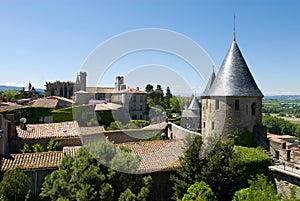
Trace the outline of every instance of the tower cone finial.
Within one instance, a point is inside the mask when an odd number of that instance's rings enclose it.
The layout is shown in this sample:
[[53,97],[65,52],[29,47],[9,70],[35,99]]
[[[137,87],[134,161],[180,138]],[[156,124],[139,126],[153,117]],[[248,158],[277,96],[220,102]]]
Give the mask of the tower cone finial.
[[234,36],[233,40],[236,41],[236,30],[235,25],[236,27],[235,23],[236,25],[235,18],[235,14],[234,17]]

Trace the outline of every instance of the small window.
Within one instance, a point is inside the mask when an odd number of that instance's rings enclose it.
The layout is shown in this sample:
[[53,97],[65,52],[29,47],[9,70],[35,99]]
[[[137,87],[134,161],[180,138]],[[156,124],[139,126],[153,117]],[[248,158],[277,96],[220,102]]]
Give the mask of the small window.
[[140,120],[142,120],[143,119],[143,115],[141,113],[140,115]]
[[205,128],[205,122],[203,122],[203,128]]
[[215,110],[218,110],[219,108],[219,100],[217,98],[215,101]]
[[141,104],[140,106],[140,111],[142,111],[143,110],[143,106]]
[[235,111],[238,111],[239,109],[239,100],[235,100]]
[[252,103],[251,108],[251,113],[252,115],[256,115],[256,103]]
[[214,130],[215,126],[214,121],[212,121],[211,124],[211,129]]

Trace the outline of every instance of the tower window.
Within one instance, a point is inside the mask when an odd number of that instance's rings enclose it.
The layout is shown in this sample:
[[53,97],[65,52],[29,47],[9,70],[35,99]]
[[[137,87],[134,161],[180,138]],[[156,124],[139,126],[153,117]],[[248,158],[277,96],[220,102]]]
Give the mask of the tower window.
[[256,103],[252,103],[251,108],[251,113],[252,115],[256,115]]
[[215,126],[214,121],[212,121],[211,124],[211,129],[214,130]]
[[203,128],[205,128],[205,122],[203,122]]
[[215,110],[218,110],[219,108],[219,100],[217,98],[215,101]]
[[238,111],[239,109],[239,100],[235,100],[235,111]]

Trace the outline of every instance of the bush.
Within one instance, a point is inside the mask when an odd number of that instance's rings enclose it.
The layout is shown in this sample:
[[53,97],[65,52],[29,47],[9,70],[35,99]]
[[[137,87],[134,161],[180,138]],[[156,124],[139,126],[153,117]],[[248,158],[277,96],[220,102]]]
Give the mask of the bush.
[[30,147],[26,142],[23,146],[24,147],[20,150],[21,152],[22,153],[31,153],[32,151]]
[[50,151],[58,151],[62,150],[62,145],[61,141],[60,141],[56,138],[51,138],[48,143],[47,146],[47,150]]
[[268,172],[268,166],[269,166],[271,162],[271,158],[259,147],[255,148],[249,148],[240,146],[236,146],[235,149],[239,156],[239,160],[240,168],[242,171],[241,176],[239,179],[239,184],[242,188],[247,186],[247,181],[252,178],[251,177],[256,175],[259,174],[267,174]]
[[18,108],[10,110],[1,111],[0,114],[3,114],[4,116],[8,114],[14,114],[16,123],[16,125],[19,125],[20,123],[19,121],[21,117],[25,117],[27,119],[27,123],[34,124],[38,123],[42,123],[43,118],[47,116],[51,116],[51,110],[50,108],[42,107],[26,107],[24,108]]
[[235,145],[243,146],[248,147],[255,147],[258,145],[254,142],[254,138],[253,133],[245,129],[244,130],[236,129],[236,130],[233,134],[229,134],[228,137],[232,139],[233,139]]
[[44,147],[40,144],[37,143],[33,145],[32,148],[34,153],[40,152],[44,152]]

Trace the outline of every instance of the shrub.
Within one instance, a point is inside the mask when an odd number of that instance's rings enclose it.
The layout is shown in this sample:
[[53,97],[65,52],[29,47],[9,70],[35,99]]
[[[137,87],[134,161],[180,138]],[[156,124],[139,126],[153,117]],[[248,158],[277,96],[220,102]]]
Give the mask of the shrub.
[[40,152],[44,152],[44,147],[40,144],[37,143],[32,146],[34,154],[35,153]]
[[47,146],[47,150],[50,151],[60,151],[62,149],[62,145],[61,141],[60,141],[56,138],[51,138],[48,143]]

